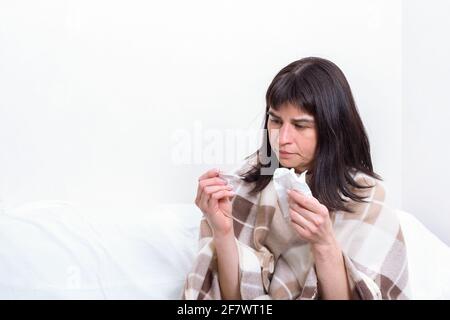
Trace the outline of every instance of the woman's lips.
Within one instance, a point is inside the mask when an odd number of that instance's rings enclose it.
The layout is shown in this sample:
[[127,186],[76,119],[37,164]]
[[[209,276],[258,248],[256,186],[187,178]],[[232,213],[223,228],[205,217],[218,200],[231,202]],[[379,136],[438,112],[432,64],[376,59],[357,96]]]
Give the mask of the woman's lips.
[[282,158],[288,158],[292,156],[293,155],[295,154],[293,153],[291,153],[283,151],[279,151],[279,157]]

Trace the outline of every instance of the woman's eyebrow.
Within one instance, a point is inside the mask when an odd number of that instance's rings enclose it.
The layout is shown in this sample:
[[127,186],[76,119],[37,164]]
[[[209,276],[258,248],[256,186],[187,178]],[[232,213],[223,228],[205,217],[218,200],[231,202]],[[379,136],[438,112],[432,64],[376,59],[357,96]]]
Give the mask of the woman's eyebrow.
[[280,119],[281,119],[281,118],[271,111],[268,111],[267,114],[270,115],[275,118]]
[[[308,123],[312,123],[315,121],[309,116],[303,116],[299,118],[295,118],[291,120],[291,122],[296,123],[301,123],[299,122]],[[271,111],[268,111],[267,114],[268,114],[275,118],[280,119],[282,118]]]
[[308,117],[307,118],[305,117],[306,118],[292,119],[292,122],[297,123],[302,123],[300,122],[307,123],[313,123],[314,121],[314,120]]

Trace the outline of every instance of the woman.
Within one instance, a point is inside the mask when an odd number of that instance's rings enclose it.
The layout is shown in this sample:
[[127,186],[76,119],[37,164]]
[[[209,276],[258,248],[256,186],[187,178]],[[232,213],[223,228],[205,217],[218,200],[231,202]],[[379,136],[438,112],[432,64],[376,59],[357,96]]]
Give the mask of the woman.
[[[285,67],[275,76],[266,93],[266,112],[262,145],[249,159],[248,163],[237,172],[243,179],[228,185],[215,169],[208,171],[199,178],[196,203],[203,213],[200,229],[199,253],[192,270],[187,276],[182,299],[407,299],[409,295],[406,251],[399,223],[394,212],[384,205],[384,191],[378,175],[373,171],[368,138],[358,112],[348,83],[342,71],[333,63],[325,59],[309,57],[294,62]],[[314,196],[308,197],[295,190],[289,190],[289,220],[283,219],[274,186],[273,173],[277,167],[294,169],[297,174],[307,171],[306,180]]]

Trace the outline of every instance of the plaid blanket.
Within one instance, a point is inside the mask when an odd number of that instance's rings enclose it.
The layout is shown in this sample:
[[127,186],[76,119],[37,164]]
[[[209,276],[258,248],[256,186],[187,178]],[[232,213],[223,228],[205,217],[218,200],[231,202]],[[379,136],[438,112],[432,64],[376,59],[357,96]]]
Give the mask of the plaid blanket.
[[[300,238],[288,220],[282,217],[273,180],[256,196],[249,196],[248,192],[252,185],[243,181],[235,188],[236,195],[232,201],[232,214],[234,218],[234,232],[239,255],[240,291],[243,300],[258,299],[320,299],[313,257],[308,243]],[[341,247],[353,299],[408,299],[409,294],[407,256],[404,240],[400,226],[394,210],[384,204],[385,192],[379,181],[359,172],[355,177],[357,183],[374,186],[370,188],[358,190],[358,194],[363,194],[368,203],[350,202],[353,213],[339,211],[330,213],[335,236]],[[211,227],[204,216],[200,223],[199,250],[191,271],[187,274],[181,299],[222,299],[220,291],[216,256]]]

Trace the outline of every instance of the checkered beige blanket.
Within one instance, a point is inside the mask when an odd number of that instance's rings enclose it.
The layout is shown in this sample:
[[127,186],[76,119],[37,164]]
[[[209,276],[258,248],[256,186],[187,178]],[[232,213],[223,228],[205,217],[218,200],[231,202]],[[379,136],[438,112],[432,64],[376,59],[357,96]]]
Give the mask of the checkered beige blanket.
[[[236,194],[232,201],[232,214],[234,218],[234,232],[239,255],[240,291],[242,299],[320,299],[318,289],[313,257],[308,243],[300,238],[288,220],[284,219],[281,213],[272,179],[265,189],[255,196],[247,195],[252,185],[243,181],[235,188]],[[394,211],[384,204],[385,192],[379,181],[361,173],[354,176],[358,183],[374,186],[359,192],[364,194],[368,203],[350,202],[354,213],[337,211],[330,213],[335,236],[341,247],[353,299],[406,299],[410,296],[408,282],[408,269],[405,245],[398,219]],[[211,229],[205,217],[200,221],[199,250],[191,271],[187,275],[181,299],[222,299],[217,270],[217,258]]]

